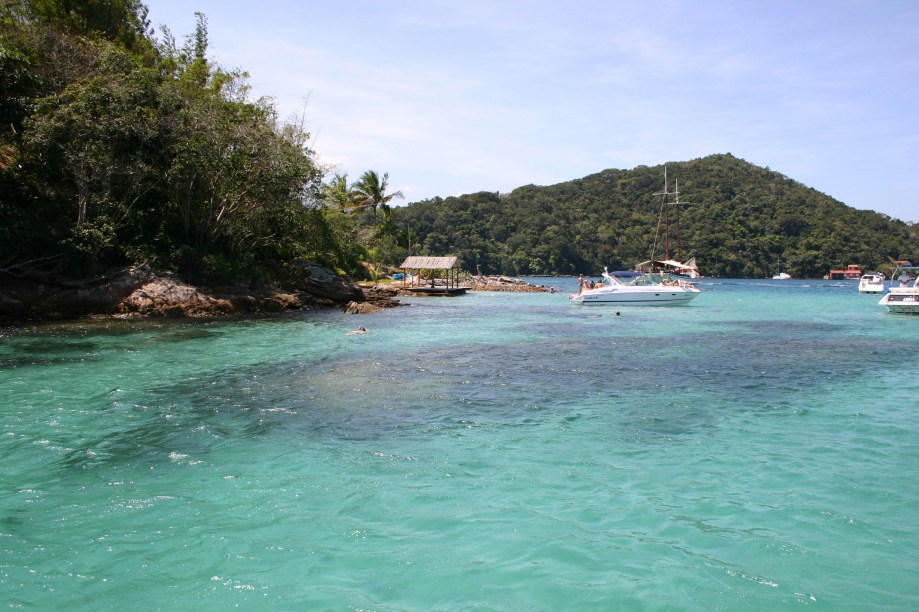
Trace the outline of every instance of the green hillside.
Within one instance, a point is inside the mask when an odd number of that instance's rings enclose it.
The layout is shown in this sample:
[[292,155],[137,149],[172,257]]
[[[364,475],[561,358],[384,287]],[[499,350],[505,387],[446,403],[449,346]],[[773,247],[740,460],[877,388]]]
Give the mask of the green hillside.
[[[309,258],[352,277],[373,274],[363,263],[398,264],[407,253],[460,255],[466,270],[519,275],[597,273],[605,266],[627,269],[650,257],[658,222],[664,166],[611,170],[551,186],[523,186],[508,194],[478,193],[393,207],[388,203],[403,194],[386,192],[388,174],[369,171],[353,184],[338,174],[328,183],[302,123],[281,121],[271,99],[250,100],[245,72],[221,67],[207,58],[207,21],[199,12],[196,30],[181,43],[165,28],[158,37],[150,29],[145,6],[138,0],[91,3],[57,0],[0,1],[0,278],[54,279],[97,274],[113,266],[142,263],[200,280],[282,276],[298,258]],[[777,173],[725,154],[666,165],[688,205],[681,209],[682,250],[673,257],[696,257],[705,276],[760,277],[773,274],[778,264],[796,277],[821,277],[831,268],[858,262],[865,270],[882,268],[892,259],[919,259],[917,227],[872,211],[859,211]],[[653,256],[664,257],[663,246]]]
[[22,0],[0,3],[0,283],[10,278],[49,280],[97,274],[109,268],[143,262],[196,279],[254,278],[283,272],[295,258],[309,258],[349,274],[361,274],[366,251],[350,237],[350,223],[336,210],[324,210],[320,200],[323,171],[307,144],[311,138],[300,123],[281,121],[271,99],[250,100],[245,72],[227,70],[207,59],[207,19],[198,12],[196,31],[181,43],[165,28],[157,38],[150,29],[146,7],[138,0],[71,2],[63,0]]
[[[486,192],[421,201],[393,210],[392,226],[415,236],[413,253],[460,255],[467,270],[518,275],[597,273],[605,267],[625,270],[650,257],[658,226],[663,183],[664,165],[626,170],[610,169],[572,181],[544,187],[529,185],[505,194]],[[773,275],[780,260],[782,269],[801,278],[820,278],[830,269],[857,262],[866,270],[889,268],[891,259],[919,258],[918,227],[876,212],[855,209],[776,172],[752,164],[726,153],[684,162],[667,162],[671,190],[678,179],[681,200],[689,202],[680,210],[681,260],[696,256],[704,276],[761,277]],[[665,250],[659,238],[655,258],[662,258]],[[670,255],[676,257],[676,245],[671,241]]]

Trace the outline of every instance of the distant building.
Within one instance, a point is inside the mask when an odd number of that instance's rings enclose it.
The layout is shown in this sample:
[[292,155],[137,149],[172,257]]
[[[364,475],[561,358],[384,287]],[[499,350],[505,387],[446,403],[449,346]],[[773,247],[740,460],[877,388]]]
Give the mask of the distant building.
[[831,269],[827,277],[831,280],[844,280],[859,279],[863,274],[858,264],[849,264],[846,269]]

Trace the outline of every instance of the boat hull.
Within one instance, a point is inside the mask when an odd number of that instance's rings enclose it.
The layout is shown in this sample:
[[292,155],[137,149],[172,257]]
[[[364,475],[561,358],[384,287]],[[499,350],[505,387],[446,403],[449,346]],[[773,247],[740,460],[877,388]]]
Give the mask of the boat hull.
[[919,291],[912,291],[908,293],[895,293],[896,289],[885,295],[879,302],[879,304],[887,307],[889,312],[901,314],[908,314],[919,315]]
[[588,305],[638,305],[661,306],[687,304],[701,292],[696,288],[644,286],[642,287],[614,287],[584,291],[580,294],[573,295],[569,298],[572,304]]
[[860,278],[858,289],[860,293],[869,294],[881,294],[885,292],[884,277],[877,275],[866,275]]

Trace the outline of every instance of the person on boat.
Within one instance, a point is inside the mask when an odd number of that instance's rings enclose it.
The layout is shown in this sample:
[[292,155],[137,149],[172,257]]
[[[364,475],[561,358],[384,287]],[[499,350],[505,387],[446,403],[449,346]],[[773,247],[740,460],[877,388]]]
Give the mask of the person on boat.
[[584,281],[583,274],[579,274],[578,280],[579,282],[579,289],[578,294],[581,294],[584,288]]

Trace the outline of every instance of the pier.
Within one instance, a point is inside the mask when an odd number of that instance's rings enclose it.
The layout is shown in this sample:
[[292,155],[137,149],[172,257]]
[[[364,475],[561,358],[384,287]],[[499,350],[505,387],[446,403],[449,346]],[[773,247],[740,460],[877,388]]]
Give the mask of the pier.
[[[459,266],[457,257],[443,257],[409,256],[400,266],[404,275],[398,287],[400,291],[406,291],[416,295],[443,296],[451,297],[465,294],[471,287],[459,285]],[[440,272],[443,278],[437,278]]]

